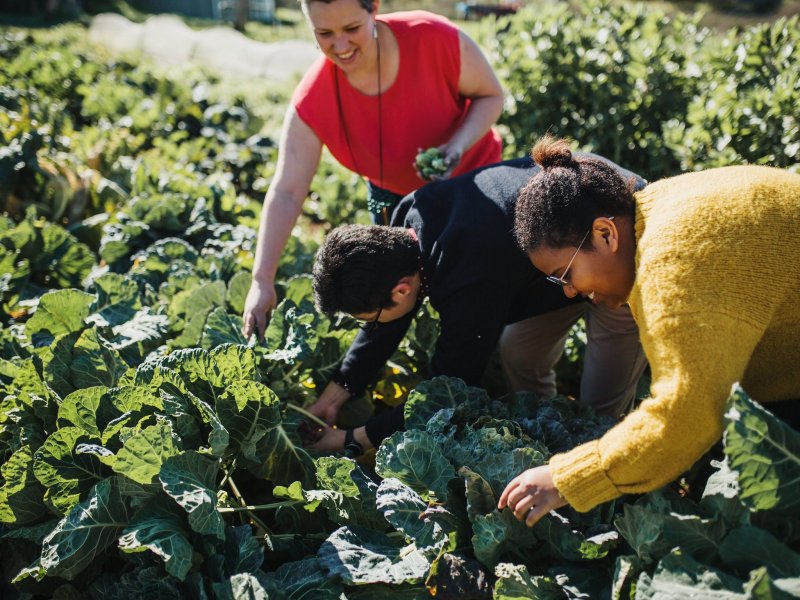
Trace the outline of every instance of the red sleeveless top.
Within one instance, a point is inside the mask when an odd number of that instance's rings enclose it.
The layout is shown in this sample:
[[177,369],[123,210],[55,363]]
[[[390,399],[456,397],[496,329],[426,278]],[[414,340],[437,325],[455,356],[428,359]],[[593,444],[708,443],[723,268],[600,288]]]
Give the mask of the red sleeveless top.
[[[427,183],[415,175],[414,161],[417,151],[446,143],[462,123],[471,101],[459,94],[460,56],[458,29],[444,17],[423,11],[408,11],[379,16],[379,20],[389,26],[397,41],[400,59],[396,81],[382,94],[383,182],[380,177],[378,121],[378,97],[365,95],[353,88],[339,68],[323,56],[314,63],[295,90],[292,103],[298,115],[313,131],[341,164],[366,178],[379,187],[404,195]],[[467,151],[452,175],[457,175],[481,166],[500,161],[501,143],[498,133],[491,129]],[[336,88],[337,79],[344,124],[340,122]]]

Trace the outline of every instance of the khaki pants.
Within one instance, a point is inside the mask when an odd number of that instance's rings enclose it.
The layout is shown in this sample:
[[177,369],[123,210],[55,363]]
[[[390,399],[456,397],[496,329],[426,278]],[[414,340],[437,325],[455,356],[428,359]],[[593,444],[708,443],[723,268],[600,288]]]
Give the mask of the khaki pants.
[[646,360],[639,340],[638,329],[627,305],[613,310],[603,306],[582,302],[512,324],[505,328],[500,340],[500,350],[504,371],[512,389],[516,391],[533,391],[544,396],[556,395],[554,366],[562,354],[569,330],[581,316],[586,319],[587,344],[580,393],[580,400],[592,405],[598,413],[617,416],[629,411],[633,405],[638,381],[646,366]]

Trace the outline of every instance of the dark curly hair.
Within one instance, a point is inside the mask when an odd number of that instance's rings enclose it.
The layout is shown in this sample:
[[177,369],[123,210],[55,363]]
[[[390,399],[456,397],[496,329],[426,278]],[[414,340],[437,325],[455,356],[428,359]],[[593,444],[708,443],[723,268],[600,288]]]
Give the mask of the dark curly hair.
[[[633,194],[635,181],[626,182],[614,167],[598,159],[587,157],[574,157],[566,140],[546,135],[534,145],[530,156],[542,169],[520,190],[515,209],[515,237],[518,245],[526,253],[543,244],[553,248],[577,247],[597,217],[628,215],[633,216],[635,208]],[[584,248],[591,249],[592,245],[590,237],[584,244]]]
[[343,225],[328,234],[316,257],[313,269],[313,287],[316,306],[323,313],[331,315],[341,312],[352,314],[364,314],[393,306],[391,291],[401,278],[418,272],[420,251],[417,241],[403,228],[372,225]]

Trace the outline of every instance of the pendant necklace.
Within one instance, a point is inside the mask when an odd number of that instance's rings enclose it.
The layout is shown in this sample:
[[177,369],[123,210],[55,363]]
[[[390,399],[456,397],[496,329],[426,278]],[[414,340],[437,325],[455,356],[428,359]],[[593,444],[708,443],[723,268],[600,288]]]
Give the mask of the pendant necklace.
[[[382,98],[381,75],[381,53],[376,20],[375,27],[375,39],[377,51],[377,94],[378,116],[378,143],[379,165],[379,176],[380,186],[371,186],[373,191],[368,198],[368,209],[371,213],[382,216],[384,224],[388,226],[389,222],[387,209],[394,201],[390,198],[375,197],[381,195],[380,192],[384,191],[384,181],[382,147]],[[352,148],[344,115],[339,88],[339,68],[334,66],[334,81],[339,119],[344,131],[345,139],[347,146],[355,167],[355,172],[361,172],[358,166],[358,162]],[[378,194],[373,193],[377,187]]]

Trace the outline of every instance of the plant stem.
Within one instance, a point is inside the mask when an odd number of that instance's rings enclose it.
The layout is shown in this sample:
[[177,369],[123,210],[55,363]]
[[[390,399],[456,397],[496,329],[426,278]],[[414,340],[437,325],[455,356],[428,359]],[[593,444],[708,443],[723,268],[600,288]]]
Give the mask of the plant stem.
[[232,477],[229,477],[227,482],[234,496],[244,509],[250,519],[264,531],[267,535],[272,536],[273,534],[267,525],[253,513],[246,508],[247,504],[238,489]]
[[305,503],[305,501],[295,500],[289,500],[289,501],[258,505],[252,505],[236,507],[226,507],[217,509],[222,513],[230,513],[246,511],[265,510]]
[[328,424],[323,421],[316,416],[302,408],[290,402],[286,403],[287,408],[291,409],[303,415],[308,419],[323,427],[328,427]]
[[223,467],[224,476],[220,483],[219,488],[224,487],[230,478],[232,473],[236,467],[236,459],[235,457],[230,466],[227,470]]

